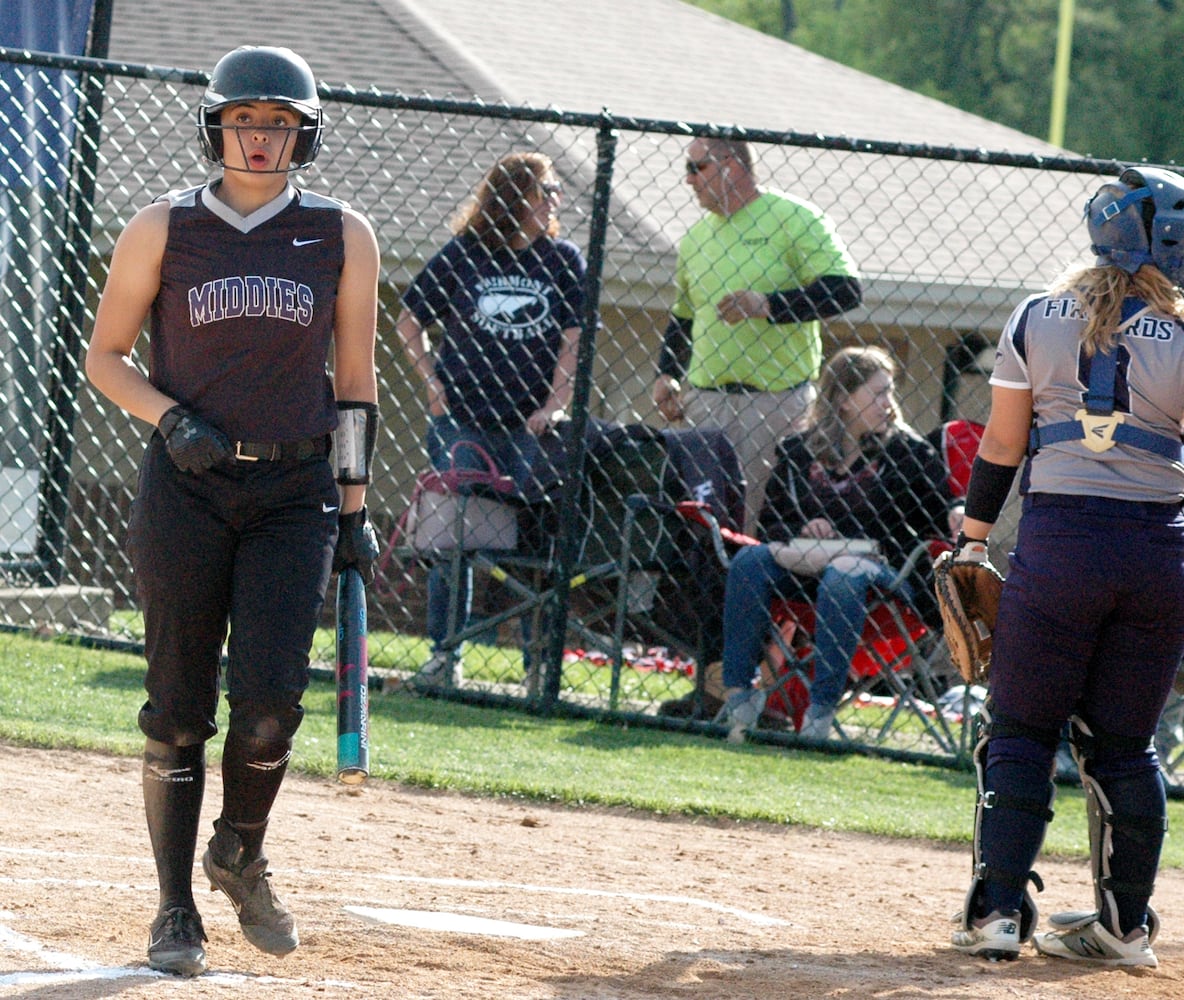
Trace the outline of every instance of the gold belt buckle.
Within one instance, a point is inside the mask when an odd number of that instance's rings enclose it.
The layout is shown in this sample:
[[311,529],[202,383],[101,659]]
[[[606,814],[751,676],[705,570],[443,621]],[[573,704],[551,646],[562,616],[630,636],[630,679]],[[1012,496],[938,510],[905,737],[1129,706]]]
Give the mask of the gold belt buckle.
[[1102,453],[1113,447],[1115,443],[1113,436],[1117,427],[1125,422],[1124,414],[1117,412],[1101,415],[1092,415],[1084,408],[1075,412],[1075,419],[1081,422],[1083,429],[1083,444],[1090,450],[1096,453]]

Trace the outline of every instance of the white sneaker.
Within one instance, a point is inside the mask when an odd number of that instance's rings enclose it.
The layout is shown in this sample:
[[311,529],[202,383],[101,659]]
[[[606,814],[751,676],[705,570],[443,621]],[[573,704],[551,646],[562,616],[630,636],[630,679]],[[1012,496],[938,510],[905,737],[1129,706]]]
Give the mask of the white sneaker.
[[1095,914],[1089,914],[1076,926],[1035,935],[1034,942],[1037,951],[1047,956],[1108,966],[1157,968],[1157,957],[1152,949],[1147,926],[1137,928],[1121,938],[1115,937],[1100,923]]
[[969,928],[962,928],[953,932],[951,942],[954,948],[966,954],[981,957],[991,961],[1014,960],[1020,954],[1020,913],[1004,914],[994,910],[987,917],[971,922]]
[[817,709],[811,705],[805,712],[798,734],[801,738],[821,741],[829,739],[835,715],[834,709]]
[[463,663],[452,651],[435,651],[422,668],[405,683],[409,688],[416,691],[438,690],[448,686],[459,686],[463,679]]
[[720,714],[724,723],[729,729],[728,738],[729,742],[743,742],[746,733],[756,728],[763,712],[767,696],[764,690],[757,688],[737,689],[728,697]]

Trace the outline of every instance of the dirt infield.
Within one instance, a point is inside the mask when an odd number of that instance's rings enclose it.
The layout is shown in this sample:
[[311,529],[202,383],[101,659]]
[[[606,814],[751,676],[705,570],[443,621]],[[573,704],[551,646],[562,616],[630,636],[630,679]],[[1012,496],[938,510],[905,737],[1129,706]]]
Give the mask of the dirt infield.
[[[1184,990],[1184,871],[1161,874],[1156,897],[1165,930],[1156,945],[1161,969],[1142,973],[1087,969],[1026,954],[1020,962],[996,965],[965,959],[948,948],[948,915],[959,907],[968,870],[967,852],[931,845],[758,824],[668,819],[624,811],[575,809],[426,792],[375,782],[355,793],[330,782],[292,776],[281,793],[269,846],[277,888],[298,917],[303,945],[282,961],[262,955],[243,942],[228,902],[198,882],[211,972],[189,982],[156,975],[145,967],[146,928],[155,908],[155,882],[141,813],[138,762],[108,756],[0,747],[0,996],[31,998],[325,998],[571,998],[876,998],[1179,998]],[[1042,912],[1082,905],[1090,898],[1085,863],[1043,861]],[[217,771],[210,774],[207,803],[220,801]]]

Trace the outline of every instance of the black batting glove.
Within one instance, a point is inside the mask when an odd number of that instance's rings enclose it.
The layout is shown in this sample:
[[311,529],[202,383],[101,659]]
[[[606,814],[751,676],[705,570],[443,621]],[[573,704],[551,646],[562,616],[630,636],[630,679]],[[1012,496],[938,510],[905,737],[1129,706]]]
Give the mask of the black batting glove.
[[181,405],[177,405],[169,409],[160,419],[158,428],[164,439],[168,453],[176,466],[184,472],[199,473],[206,471],[232,454],[230,442],[222,432]]
[[374,576],[374,564],[380,553],[376,534],[372,525],[368,519],[367,510],[364,506],[357,511],[339,516],[339,534],[333,558],[332,571],[338,573],[349,566],[357,569],[366,585],[372,583]]

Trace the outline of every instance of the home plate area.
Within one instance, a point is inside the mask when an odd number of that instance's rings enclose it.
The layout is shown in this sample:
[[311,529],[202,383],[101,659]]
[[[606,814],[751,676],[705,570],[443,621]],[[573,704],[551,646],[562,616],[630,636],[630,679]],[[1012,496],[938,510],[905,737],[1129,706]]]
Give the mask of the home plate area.
[[[275,888],[299,921],[300,948],[279,960],[247,945],[228,901],[195,873],[195,895],[206,928],[208,973],[189,981],[154,973],[146,967],[147,930],[156,908],[156,881],[142,814],[139,760],[92,754],[0,746],[0,996],[36,1000],[207,1000],[248,995],[254,1000],[353,1000],[372,997],[417,1000],[633,1000],[686,997],[696,1000],[751,1000],[790,995],[809,998],[905,997],[920,1000],[1001,1000],[1021,995],[1040,1000],[1177,1000],[1184,995],[1184,876],[1177,868],[1161,872],[1154,897],[1164,925],[1156,946],[1161,968],[1143,976],[1038,958],[1029,949],[1020,961],[992,965],[960,955],[949,948],[949,915],[961,906],[970,870],[969,848],[710,818],[663,817],[622,809],[560,807],[512,798],[490,799],[413,789],[374,779],[357,788],[291,774],[281,791],[266,842]],[[1044,858],[1037,865],[1047,889],[1037,898],[1042,915],[1082,906],[1091,896],[1087,861]],[[222,795],[217,768],[209,769],[201,851]]]

